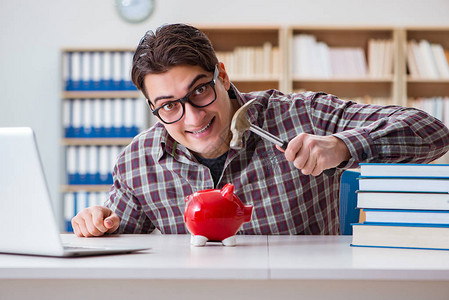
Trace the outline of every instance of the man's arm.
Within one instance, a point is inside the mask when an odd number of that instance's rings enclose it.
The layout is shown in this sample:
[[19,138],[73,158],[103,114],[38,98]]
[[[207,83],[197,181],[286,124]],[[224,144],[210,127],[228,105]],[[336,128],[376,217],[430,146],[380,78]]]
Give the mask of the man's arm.
[[344,163],[344,168],[356,167],[362,162],[422,163],[431,162],[449,150],[449,131],[439,120],[420,110],[395,106],[382,106],[358,104],[341,100],[334,96],[321,93],[308,93],[304,103],[297,104],[297,109],[306,109],[307,117],[313,124],[313,134],[301,133],[291,140],[285,152],[286,158],[305,174],[317,175],[326,169],[338,166]]

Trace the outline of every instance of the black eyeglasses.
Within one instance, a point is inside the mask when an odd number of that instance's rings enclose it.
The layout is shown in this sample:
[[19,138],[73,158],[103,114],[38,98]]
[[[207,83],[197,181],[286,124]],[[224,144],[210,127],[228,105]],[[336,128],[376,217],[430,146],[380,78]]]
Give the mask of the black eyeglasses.
[[178,121],[184,116],[185,110],[185,103],[188,102],[194,107],[198,108],[202,108],[207,106],[213,103],[216,99],[216,94],[215,85],[219,73],[216,65],[212,81],[205,83],[200,85],[186,95],[182,98],[172,101],[166,102],[161,105],[153,110],[154,106],[148,99],[147,101],[152,111],[153,115],[157,116],[162,122],[166,124],[170,124],[174,123]]

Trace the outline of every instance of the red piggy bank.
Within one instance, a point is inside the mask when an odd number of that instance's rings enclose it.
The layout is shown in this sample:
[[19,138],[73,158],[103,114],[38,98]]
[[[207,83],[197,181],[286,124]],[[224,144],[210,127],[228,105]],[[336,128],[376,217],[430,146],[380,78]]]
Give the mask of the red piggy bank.
[[243,223],[250,221],[253,207],[248,205],[243,205],[240,199],[233,193],[235,187],[231,184],[227,184],[221,190],[217,189],[212,189],[196,192],[186,197],[185,220],[187,227],[191,234],[191,244],[195,246],[204,246],[207,241],[217,241],[226,246],[235,246],[236,242],[235,235]]

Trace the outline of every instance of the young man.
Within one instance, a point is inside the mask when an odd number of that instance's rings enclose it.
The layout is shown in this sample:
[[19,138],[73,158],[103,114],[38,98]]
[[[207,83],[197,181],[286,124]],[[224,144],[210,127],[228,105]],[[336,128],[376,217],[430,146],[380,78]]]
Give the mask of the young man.
[[[135,138],[119,157],[114,170],[114,181],[106,207],[87,208],[71,220],[75,234],[79,236],[98,236],[108,233],[150,233],[156,228],[167,234],[187,233],[183,216],[186,196],[198,190],[223,187],[227,183],[233,183],[237,194],[243,202],[254,206],[251,222],[242,225],[241,234],[337,234],[339,230],[338,201],[340,175],[345,169],[356,167],[362,162],[427,163],[439,157],[449,149],[449,131],[440,121],[419,110],[394,106],[364,105],[343,101],[331,95],[310,92],[285,95],[275,90],[242,94],[231,84],[224,65],[218,61],[208,38],[196,28],[181,23],[161,27],[155,32],[148,32],[139,43],[133,59],[132,81],[146,98],[150,108],[160,122]],[[244,148],[239,150],[230,149],[230,123],[235,110],[253,98],[257,99],[247,112],[249,120],[289,143],[285,152],[248,131],[244,136]],[[333,176],[324,175],[322,170],[338,167]]]

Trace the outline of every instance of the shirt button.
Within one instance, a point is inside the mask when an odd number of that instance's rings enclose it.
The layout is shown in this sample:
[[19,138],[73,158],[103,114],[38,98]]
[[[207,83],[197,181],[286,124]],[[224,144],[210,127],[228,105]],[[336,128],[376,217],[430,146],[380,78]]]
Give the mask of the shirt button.
[[366,160],[368,156],[364,151],[361,156],[362,160]]

